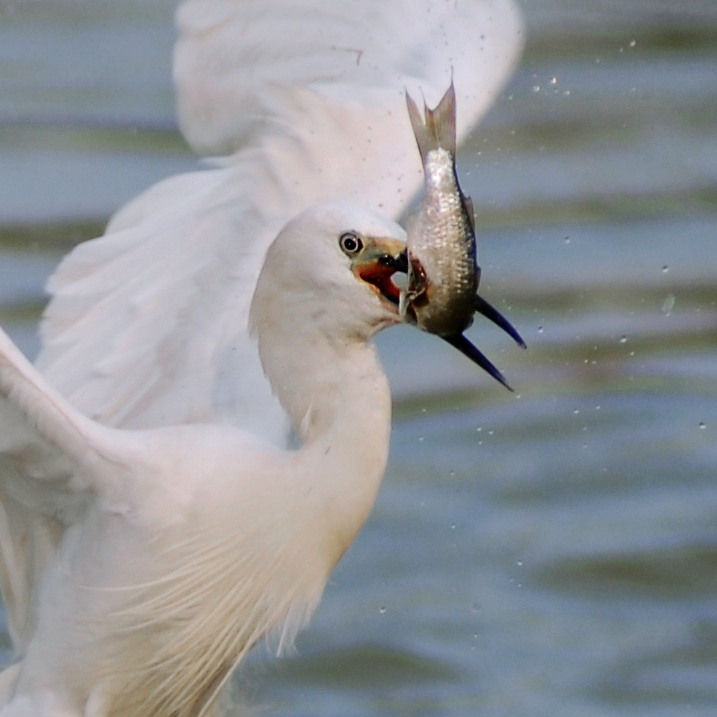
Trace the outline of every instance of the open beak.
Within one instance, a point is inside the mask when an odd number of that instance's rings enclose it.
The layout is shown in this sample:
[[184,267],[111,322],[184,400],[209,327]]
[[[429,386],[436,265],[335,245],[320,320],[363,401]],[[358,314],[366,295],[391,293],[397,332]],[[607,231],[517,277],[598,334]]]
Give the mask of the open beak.
[[402,242],[388,240],[382,240],[380,250],[378,246],[367,256],[362,257],[361,263],[354,269],[361,279],[375,287],[385,299],[398,308],[401,291],[392,279],[395,273],[406,273],[408,269],[408,261],[405,246]]
[[[442,337],[446,341],[487,372],[509,390],[513,390],[503,375],[487,357],[462,334],[458,334],[454,336]],[[476,294],[474,306],[476,312],[481,314],[497,325],[513,338],[520,347],[526,348],[526,344],[518,332],[506,318],[491,305],[481,297]]]

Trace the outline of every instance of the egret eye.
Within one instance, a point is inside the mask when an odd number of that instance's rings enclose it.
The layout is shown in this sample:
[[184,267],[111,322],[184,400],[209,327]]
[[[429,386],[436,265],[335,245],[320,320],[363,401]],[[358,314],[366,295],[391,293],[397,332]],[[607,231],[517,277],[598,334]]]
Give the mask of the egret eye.
[[361,251],[363,247],[363,242],[354,232],[347,232],[340,236],[339,243],[342,251],[349,256],[355,255]]

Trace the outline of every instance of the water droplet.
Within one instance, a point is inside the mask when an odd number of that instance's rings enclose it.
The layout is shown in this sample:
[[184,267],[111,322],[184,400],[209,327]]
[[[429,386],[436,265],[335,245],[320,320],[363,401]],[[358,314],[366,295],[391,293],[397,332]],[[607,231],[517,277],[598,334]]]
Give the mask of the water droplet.
[[379,613],[381,614],[385,614],[386,610],[386,608],[382,606],[382,607],[379,608]]
[[543,326],[539,326],[537,330],[538,333],[541,334],[545,331],[544,330]]
[[538,85],[534,85],[532,88],[532,90],[533,92],[538,93],[540,90],[540,86]]
[[419,436],[418,441],[419,442],[423,442],[424,440],[424,436]]
[[636,40],[631,40],[633,41],[630,41],[629,45],[631,48],[636,46]]
[[664,265],[661,270],[664,273],[668,273],[669,271],[669,267],[668,265]]
[[675,304],[676,300],[674,294],[668,294],[664,300],[660,310],[666,315],[670,315]]
[[571,94],[570,91],[571,90],[564,90],[563,93],[564,96],[569,96]]
[[699,428],[702,430],[706,429],[706,424],[704,422],[700,422],[699,424]]
[[573,412],[573,414],[578,415],[580,412],[580,410],[578,409],[574,409]]
[[568,244],[572,241],[568,235],[564,240],[565,243]]
[[523,562],[522,560],[518,560],[517,563],[518,566],[521,567],[523,566]]
[[557,77],[551,77],[550,80],[550,84],[554,85],[557,84]]
[[620,343],[623,344],[624,344],[628,341],[627,336],[623,335],[620,339]]

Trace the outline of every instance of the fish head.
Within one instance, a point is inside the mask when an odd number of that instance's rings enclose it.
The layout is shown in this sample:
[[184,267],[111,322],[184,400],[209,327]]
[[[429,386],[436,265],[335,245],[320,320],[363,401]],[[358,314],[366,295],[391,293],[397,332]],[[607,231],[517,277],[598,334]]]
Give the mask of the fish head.
[[436,281],[430,270],[409,248],[408,253],[408,269],[406,287],[401,296],[400,312],[406,322],[412,324],[425,331],[441,336],[461,333],[472,325],[474,312],[473,301],[478,282],[453,282]]

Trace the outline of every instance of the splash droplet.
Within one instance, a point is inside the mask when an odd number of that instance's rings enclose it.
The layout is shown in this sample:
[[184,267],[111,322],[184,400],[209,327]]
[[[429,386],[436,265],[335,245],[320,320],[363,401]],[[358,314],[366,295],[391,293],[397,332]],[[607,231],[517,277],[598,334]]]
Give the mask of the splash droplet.
[[676,300],[674,294],[668,294],[662,303],[661,310],[665,315],[669,315],[674,307]]

